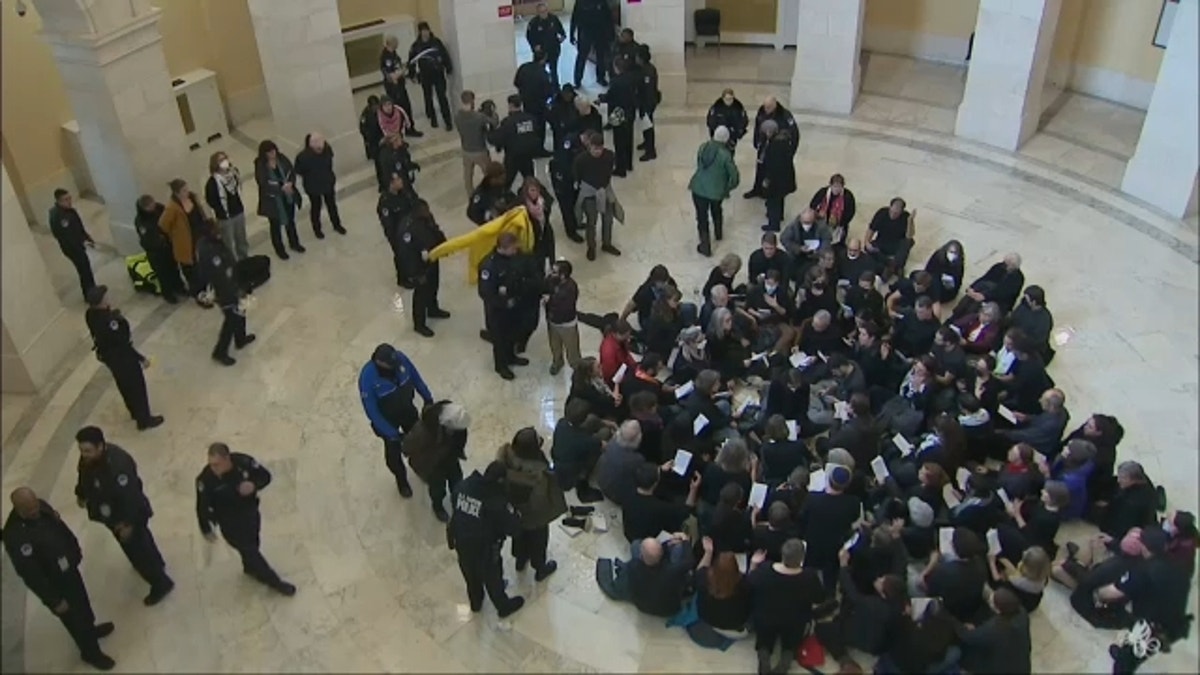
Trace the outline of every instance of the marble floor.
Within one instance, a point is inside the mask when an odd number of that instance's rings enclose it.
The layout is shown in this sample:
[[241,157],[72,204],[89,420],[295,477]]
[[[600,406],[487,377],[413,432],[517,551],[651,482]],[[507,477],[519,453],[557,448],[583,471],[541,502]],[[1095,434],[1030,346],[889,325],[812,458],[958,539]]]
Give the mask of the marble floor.
[[[458,572],[421,488],[411,502],[398,498],[358,399],[356,375],[376,344],[391,341],[409,354],[438,396],[461,401],[472,414],[468,468],[482,468],[516,429],[532,424],[548,435],[567,393],[567,373],[548,375],[548,348],[540,333],[531,345],[532,364],[507,383],[492,374],[489,353],[478,340],[481,308],[461,257],[444,264],[441,302],[455,316],[435,324],[436,341],[414,336],[408,316],[394,309],[390,262],[374,214],[375,195],[368,168],[342,177],[341,211],[350,234],[317,241],[300,225],[309,253],[275,265],[248,320],[258,339],[233,368],[219,368],[208,359],[220,316],[187,303],[172,307],[133,292],[116,262],[98,272],[132,322],[138,347],[156,361],[147,374],[153,406],[168,419],[162,428],[138,434],[127,418],[110,377],[81,345],[51,387],[38,397],[4,398],[3,455],[3,491],[29,484],[59,509],[86,551],[83,569],[98,615],[118,625],[104,645],[122,671],[673,672],[745,672],[754,664],[751,647],[743,642],[724,652],[701,650],[681,632],[602,597],[592,578],[595,557],[626,555],[619,529],[571,538],[553,526],[550,547],[560,571],[540,585],[508,568],[509,585],[529,599],[526,608],[502,623],[490,606],[479,616],[469,612]],[[804,136],[797,164],[800,192],[787,202],[791,213],[835,171],[845,175],[861,206],[853,234],[860,235],[872,210],[898,194],[921,211],[914,262],[951,236],[965,242],[969,276],[977,275],[1008,251],[1022,252],[1027,280],[1044,286],[1058,325],[1075,331],[1051,367],[1077,423],[1094,411],[1118,415],[1128,431],[1120,455],[1141,461],[1178,508],[1197,508],[1197,235],[1193,226],[1163,216],[1084,176],[1074,161],[996,151],[872,111],[869,94],[853,116],[797,115]],[[694,225],[686,189],[706,107],[722,84],[691,83],[687,105],[664,108],[659,116],[660,158],[616,185],[629,217],[615,237],[625,256],[584,261],[581,248],[564,240],[559,253],[575,261],[585,309],[605,312],[621,306],[654,263],[666,263],[686,293],[696,293],[712,263],[694,254]],[[107,532],[74,506],[75,431],[86,423],[99,425],[138,460],[156,516],[151,523],[178,588],[157,608],[142,607],[144,588]],[[196,530],[192,485],[209,443],[219,440],[259,458],[276,477],[263,494],[263,553],[300,590],[293,599],[280,598],[243,577],[230,547],[206,542]],[[2,570],[4,672],[84,671],[59,623],[21,586],[7,561]],[[1060,588],[1053,588],[1033,618],[1034,672],[1107,672],[1109,633],[1091,630],[1073,615]],[[425,169],[417,185],[449,234],[468,232],[454,138],[442,131],[415,144]],[[758,245],[763,204],[734,197],[728,204],[727,236],[716,252],[748,254]],[[246,168],[255,141],[273,133],[271,120],[257,120],[221,143]],[[1195,672],[1196,635],[1145,667],[1157,672]],[[765,89],[783,95],[787,85],[734,82],[746,102]],[[753,174],[753,151],[743,146],[736,156],[746,181]],[[268,253],[263,222],[252,223],[254,252]],[[599,335],[584,329],[584,352],[595,352]],[[1062,538],[1084,536],[1085,528],[1066,528]],[[83,314],[78,299],[67,310]]]

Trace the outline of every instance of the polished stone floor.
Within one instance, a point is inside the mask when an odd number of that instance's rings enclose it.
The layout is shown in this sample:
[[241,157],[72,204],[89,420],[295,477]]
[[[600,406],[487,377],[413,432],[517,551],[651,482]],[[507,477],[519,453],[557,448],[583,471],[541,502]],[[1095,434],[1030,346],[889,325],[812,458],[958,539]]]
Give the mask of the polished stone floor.
[[[500,622],[491,608],[472,616],[457,569],[423,492],[409,502],[398,498],[362,411],[354,382],[376,343],[390,341],[409,353],[437,395],[462,402],[473,415],[468,468],[481,468],[516,429],[531,424],[548,433],[567,393],[567,373],[548,375],[548,348],[540,332],[531,345],[532,364],[507,383],[492,375],[489,352],[477,338],[481,311],[461,258],[444,264],[442,302],[455,316],[435,324],[436,341],[414,336],[407,315],[394,309],[390,264],[374,214],[375,195],[367,169],[342,178],[342,213],[350,234],[316,241],[301,219],[301,235],[310,252],[275,267],[248,320],[260,339],[229,369],[208,360],[220,316],[192,305],[170,307],[132,292],[118,263],[98,272],[131,320],[139,347],[156,362],[148,374],[151,398],[167,425],[140,435],[128,420],[108,374],[82,346],[42,396],[4,398],[3,489],[29,484],[64,513],[86,551],[83,567],[97,614],[118,624],[105,646],[124,672],[212,671],[745,672],[754,664],[750,645],[740,643],[724,653],[697,648],[679,631],[604,598],[593,582],[594,558],[626,554],[619,530],[572,538],[553,527],[550,546],[561,570],[542,585],[508,567],[510,584],[530,601],[511,621]],[[835,171],[844,173],[860,204],[853,234],[861,234],[873,209],[899,194],[920,211],[914,263],[951,237],[964,241],[970,277],[1014,249],[1024,256],[1027,280],[1044,286],[1058,325],[1075,331],[1051,367],[1077,423],[1093,411],[1118,415],[1128,432],[1120,456],[1140,460],[1180,508],[1197,509],[1197,238],[1194,224],[1170,219],[1124,197],[1078,160],[1081,152],[1104,156],[1076,143],[1068,155],[1001,152],[956,139],[939,126],[947,111],[921,86],[899,92],[870,87],[852,117],[799,115],[803,138],[797,163],[800,192],[787,202],[791,214]],[[625,256],[586,262],[579,247],[561,242],[559,252],[575,262],[585,309],[618,309],[654,263],[666,263],[687,294],[701,285],[712,262],[698,257],[687,185],[706,107],[724,85],[706,80],[689,85],[689,103],[659,113],[660,158],[616,185],[629,217],[615,237]],[[157,515],[151,524],[178,586],[168,601],[149,610],[140,604],[145,590],[109,534],[74,506],[75,429],[96,423],[137,458]],[[279,597],[243,578],[231,548],[203,540],[195,524],[192,484],[209,442],[220,440],[258,457],[276,476],[263,495],[263,552],[301,590],[291,600]],[[81,671],[64,630],[36,599],[24,594],[7,561],[3,569],[5,672]],[[1054,588],[1033,618],[1034,672],[1107,672],[1109,633],[1093,631],[1073,615],[1060,588]],[[442,132],[419,142],[420,189],[449,233],[468,231],[454,138]],[[1136,125],[1082,99],[1058,113],[1100,120],[1088,143],[1126,154]],[[761,232],[762,202],[731,199],[726,238],[716,253],[750,254]],[[272,133],[272,122],[260,119],[221,143],[245,170],[255,141]],[[1154,671],[1194,671],[1198,645],[1195,636],[1145,667]],[[747,104],[768,91],[786,97],[786,86],[747,74],[735,86]],[[743,146],[736,157],[747,181],[753,172],[753,151]],[[251,228],[254,251],[268,253],[263,222]],[[584,329],[584,353],[596,349],[599,336]],[[1062,537],[1083,536],[1084,528],[1067,528]],[[71,296],[68,311],[83,313],[79,300]]]

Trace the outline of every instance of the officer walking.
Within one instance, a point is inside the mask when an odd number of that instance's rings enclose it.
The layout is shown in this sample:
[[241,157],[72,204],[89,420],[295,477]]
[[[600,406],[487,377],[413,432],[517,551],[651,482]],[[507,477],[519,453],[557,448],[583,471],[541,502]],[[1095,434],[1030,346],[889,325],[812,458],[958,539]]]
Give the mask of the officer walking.
[[486,257],[480,265],[478,285],[479,293],[484,305],[486,330],[490,337],[492,347],[495,372],[506,380],[512,380],[515,376],[511,369],[512,365],[523,366],[528,365],[528,359],[517,356],[515,348],[524,312],[522,301],[523,267],[518,259],[518,240],[515,234],[505,231],[498,238],[495,250]]
[[428,328],[427,319],[449,319],[450,313],[440,308],[437,295],[440,285],[440,261],[429,259],[429,253],[447,239],[432,214],[426,200],[418,199],[415,207],[407,219],[407,224],[402,235],[402,252],[407,258],[406,269],[411,270],[414,286],[412,308],[415,333],[427,337],[434,337],[434,332]]
[[621,177],[633,170],[634,140],[634,122],[637,114],[639,81],[632,62],[624,58],[615,61],[614,66],[615,75],[607,92],[600,97],[608,106],[608,125],[613,129],[613,142],[616,159],[613,175]]
[[508,501],[504,485],[507,470],[502,462],[492,461],[482,475],[477,470],[458,484],[453,495],[454,509],[447,527],[447,540],[450,549],[457,552],[460,570],[466,583],[471,611],[476,612],[482,611],[485,589],[500,618],[505,618],[519,610],[525,604],[522,596],[508,597],[505,591],[501,551],[505,539],[519,531],[520,519]]
[[235,274],[233,254],[220,238],[220,232],[211,220],[197,246],[197,263],[200,267],[202,276],[214,290],[217,305],[222,309],[223,319],[217,342],[212,353],[212,358],[223,365],[232,367],[237,361],[227,353],[231,343],[240,350],[256,340],[256,335],[247,332],[245,310],[242,301],[246,294]]
[[419,394],[426,407],[434,402],[432,394],[415,366],[406,355],[389,344],[383,343],[376,347],[370,360],[361,368],[358,384],[363,406],[374,433],[383,440],[386,466],[394,475],[401,498],[409,498],[413,495],[402,454],[402,437],[415,426],[419,419],[419,412],[413,404],[414,393]]
[[524,178],[534,177],[534,159],[542,153],[544,135],[537,132],[538,118],[522,109],[522,98],[514,93],[507,98],[509,114],[489,135],[489,142],[504,154],[503,164],[509,188],[518,173]]
[[558,69],[558,64],[562,49],[561,44],[567,37],[567,33],[558,17],[550,12],[546,2],[539,2],[536,8],[537,13],[528,23],[526,34],[527,41],[532,51],[536,52],[540,46],[546,58],[553,86],[557,89],[560,83]]
[[196,511],[201,534],[210,542],[217,541],[212,526],[217,524],[225,541],[236,550],[241,558],[244,573],[285,596],[293,596],[297,590],[295,586],[283,580],[264,558],[260,550],[261,518],[258,493],[271,483],[271,473],[252,457],[242,453],[232,453],[226,443],[211,444],[208,450],[208,463],[196,479]]
[[639,45],[635,55],[636,70],[640,81],[638,89],[638,109],[639,117],[645,119],[646,127],[642,133],[642,143],[636,147],[644,153],[638,160],[643,162],[650,161],[657,158],[656,139],[656,131],[654,127],[654,113],[661,100],[661,93],[659,89],[659,80],[657,68],[651,63],[651,51],[648,45]]
[[615,33],[612,10],[607,0],[577,0],[571,15],[570,42],[578,47],[574,71],[574,84],[576,88],[581,88],[584,70],[591,52],[595,51],[595,68],[597,84],[606,87],[608,83],[606,70]]
[[5,549],[16,571],[27,587],[63,624],[80,650],[82,660],[100,670],[111,670],[116,662],[99,648],[98,640],[112,633],[115,625],[111,622],[97,623],[79,568],[82,560],[82,552],[76,537],[54,509],[27,487],[19,487],[10,495],[13,508],[5,522],[2,536]]
[[407,251],[410,247],[403,239],[407,219],[414,209],[419,198],[404,175],[397,172],[391,173],[387,190],[381,194],[377,204],[377,213],[385,236],[393,253],[393,261],[398,285],[405,288],[413,288],[412,268],[409,264]]
[[517,90],[524,110],[535,118],[535,131],[539,136],[544,151],[545,131],[549,116],[549,100],[556,95],[555,87],[546,70],[546,55],[540,46],[534,49],[532,60],[523,64],[517,69],[513,83]]
[[380,56],[380,67],[386,97],[402,108],[408,119],[409,127],[403,134],[416,138],[425,135],[416,129],[411,101],[407,91],[405,82],[408,70],[397,51],[398,45],[398,40],[394,35],[390,35],[385,38],[384,46]]
[[578,194],[573,168],[574,159],[582,148],[582,142],[577,135],[564,132],[556,142],[555,149],[549,164],[552,187],[558,202],[564,230],[568,238],[577,243],[582,243],[585,239],[578,231],[579,225],[575,210]]
[[144,493],[136,462],[124,449],[106,442],[102,430],[92,425],[81,429],[75,436],[79,449],[78,480],[75,491],[79,506],[87,509],[89,519],[108,527],[137,573],[150,585],[150,591],[143,601],[148,607],[157,604],[176,586],[165,570],[165,563],[148,525],[148,521],[153,515],[149,500]]
[[65,189],[59,188],[54,191],[55,204],[49,211],[48,220],[51,232],[65,257],[73,264],[79,277],[82,292],[86,298],[87,291],[95,285],[94,275],[85,248],[94,248],[95,242],[85,228],[79,214],[74,208],[71,194]]
[[85,320],[92,337],[94,350],[98,358],[112,373],[119,392],[131,417],[136,421],[139,431],[154,428],[163,423],[164,417],[151,414],[143,370],[149,362],[132,344],[130,325],[124,316],[107,302],[107,286],[100,285],[89,288],[85,295],[89,307],[85,312]]

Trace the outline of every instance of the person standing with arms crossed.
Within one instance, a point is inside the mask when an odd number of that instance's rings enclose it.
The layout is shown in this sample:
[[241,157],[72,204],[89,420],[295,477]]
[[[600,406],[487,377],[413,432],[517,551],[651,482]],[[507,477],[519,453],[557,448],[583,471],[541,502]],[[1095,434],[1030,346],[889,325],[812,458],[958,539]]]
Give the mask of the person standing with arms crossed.
[[78,275],[82,292],[86,300],[87,291],[95,285],[94,275],[86,252],[86,248],[94,248],[95,242],[85,228],[78,212],[74,208],[71,194],[67,190],[60,188],[54,191],[55,205],[49,210],[48,219],[50,229],[64,255],[74,266]]

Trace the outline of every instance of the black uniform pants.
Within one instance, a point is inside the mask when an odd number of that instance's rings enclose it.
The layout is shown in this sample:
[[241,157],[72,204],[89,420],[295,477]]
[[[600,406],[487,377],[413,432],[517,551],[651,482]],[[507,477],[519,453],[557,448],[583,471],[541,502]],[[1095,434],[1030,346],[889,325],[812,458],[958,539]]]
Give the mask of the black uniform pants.
[[575,210],[577,199],[577,190],[568,175],[555,171],[552,175],[553,188],[562,219],[564,232],[570,234],[578,231],[579,225]]
[[261,553],[260,546],[261,514],[256,508],[239,514],[219,523],[222,535],[229,545],[237,551],[242,561],[243,572],[265,585],[272,586],[278,585],[282,581],[278,574],[269,564]]
[[385,95],[403,110],[406,114],[410,122],[410,130],[416,130],[415,121],[412,104],[403,79],[399,82],[394,83],[387,79],[384,82]]
[[283,257],[286,253],[283,238],[285,229],[289,247],[295,249],[300,246],[295,219],[295,212],[294,208],[287,208],[286,213],[286,220],[276,217],[268,218],[271,241],[274,249],[278,256]]
[[333,226],[335,230],[341,228],[341,221],[336,201],[336,196],[335,191],[331,189],[328,193],[323,194],[317,193],[309,193],[308,195],[310,202],[310,219],[314,233],[319,236],[322,232],[321,217],[322,205],[327,206],[330,218]]
[[141,424],[148,421],[151,416],[146,385],[142,366],[136,354],[132,352],[107,358],[104,363],[112,374],[118,390],[128,411],[133,419]]
[[222,307],[223,319],[217,343],[213,352],[213,357],[227,357],[231,342],[240,347],[245,341],[247,337],[245,316],[237,311],[235,306]]
[[556,90],[560,89],[560,79],[558,70],[561,53],[561,47],[556,41],[554,47],[549,49],[544,49],[546,56],[546,61],[551,80]]
[[194,264],[179,264],[180,271],[183,279],[186,282],[188,294],[194,297],[198,297],[205,287],[200,280],[198,266]]
[[525,352],[530,339],[537,329],[540,323],[541,311],[541,305],[537,298],[530,302],[518,304],[519,312],[519,321],[514,330],[513,341],[515,352],[520,353]]
[[506,176],[509,181],[510,188],[518,173],[524,178],[534,177],[534,158],[531,156],[525,156],[513,153],[505,152],[503,162]]
[[77,568],[73,568],[59,575],[57,589],[69,607],[64,614],[55,614],[71,636],[85,660],[101,654],[96,631],[96,618],[83,580]]
[[607,84],[607,67],[611,45],[607,39],[597,39],[592,35],[581,33],[577,37],[577,54],[574,73],[574,80],[577,87],[582,81],[584,70],[590,54],[594,48],[596,54],[595,69],[597,82],[602,85]]
[[447,82],[445,73],[434,73],[421,78],[421,82],[426,114],[434,128],[438,126],[437,118],[434,105],[434,95],[436,94],[438,106],[447,129],[451,129],[453,125],[450,108],[447,96]]
[[513,365],[516,356],[515,344],[520,314],[515,310],[509,310],[487,309],[485,313],[485,327],[491,338],[494,366],[497,370]]
[[402,451],[402,437],[394,439],[383,438],[385,464],[394,477],[398,488],[409,486],[407,468],[404,463]]
[[160,284],[162,296],[169,301],[177,297],[185,294],[184,284],[180,274],[180,269],[170,248],[159,250],[153,250],[147,251],[147,259]]
[[165,563],[147,523],[131,524],[133,530],[128,540],[122,541],[118,535],[117,539],[118,543],[136,572],[155,590],[162,588],[170,584],[170,580],[165,571]]
[[81,291],[85,294],[91,288],[95,286],[95,281],[90,262],[86,253],[85,247],[80,246],[76,248],[62,248],[62,251],[75,268],[80,282]]
[[428,266],[423,276],[416,280],[413,293],[413,307],[412,307],[414,326],[418,328],[426,326],[428,317],[430,312],[439,310],[438,292],[440,287],[440,264],[435,263]]
[[434,509],[443,508],[446,496],[454,491],[463,478],[462,466],[458,458],[453,457],[446,460],[440,475],[429,483],[429,492]]
[[499,610],[507,609],[511,602],[505,591],[500,548],[502,543],[487,544],[483,545],[466,543],[459,541],[456,548],[460,570],[466,583],[470,605],[473,611],[479,611],[482,607],[485,591],[495,607]]
[[657,151],[656,144],[656,128],[653,126],[654,122],[654,109],[650,109],[642,112],[642,117],[645,118],[650,126],[642,132],[643,151],[649,156],[654,157]]
[[512,553],[519,568],[526,563],[530,564],[535,571],[539,571],[545,567],[548,559],[547,553],[549,537],[549,525],[531,529],[521,529],[512,537]]
[[629,120],[623,124],[613,127],[613,140],[615,156],[615,171],[619,174],[633,169],[634,144],[634,134],[633,121]]

